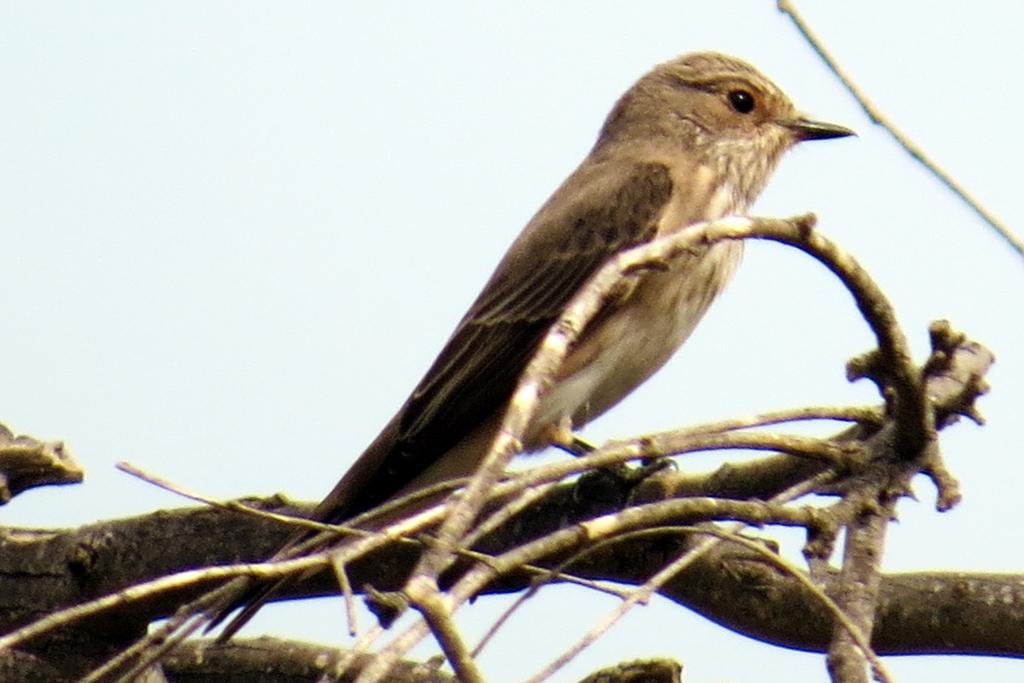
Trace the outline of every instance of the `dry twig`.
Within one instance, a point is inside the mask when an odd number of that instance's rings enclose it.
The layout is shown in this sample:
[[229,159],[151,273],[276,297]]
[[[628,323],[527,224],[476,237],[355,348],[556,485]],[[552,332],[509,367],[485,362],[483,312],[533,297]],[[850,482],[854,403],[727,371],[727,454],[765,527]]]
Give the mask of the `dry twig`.
[[790,0],[778,0],[777,5],[779,10],[788,16],[813,49],[854,98],[871,121],[885,129],[908,154],[916,160],[980,217],[988,225],[1020,256],[1024,256],[1024,242],[1016,235],[948,173],[944,170],[879,110],[853,81],[816,35]]

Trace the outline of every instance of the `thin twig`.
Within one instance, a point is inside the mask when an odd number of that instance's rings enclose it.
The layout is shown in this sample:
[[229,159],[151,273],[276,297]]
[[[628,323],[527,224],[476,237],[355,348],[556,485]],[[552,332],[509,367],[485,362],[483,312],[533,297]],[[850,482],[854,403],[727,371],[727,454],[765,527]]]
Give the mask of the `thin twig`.
[[478,523],[474,528],[469,531],[463,541],[464,547],[472,547],[480,540],[506,523],[512,518],[551,492],[556,486],[558,482],[550,482],[519,489],[514,497],[501,505]]
[[176,495],[216,508],[238,512],[267,520],[292,526],[308,528],[312,530],[336,533],[342,533],[337,526],[319,523],[305,518],[274,513],[259,509],[234,500],[225,501],[204,495],[145,471],[128,462],[123,461],[116,463],[115,467],[125,473]]
[[341,680],[343,676],[353,664],[355,664],[359,657],[367,653],[374,643],[385,631],[384,627],[379,624],[376,624],[370,628],[345,652],[335,665],[333,673],[334,679]]
[[493,639],[504,624],[513,616],[515,612],[531,599],[545,586],[556,580],[561,582],[579,585],[593,590],[611,595],[621,600],[626,599],[631,591],[618,588],[613,585],[604,585],[598,581],[582,579],[573,575],[565,573],[563,569],[578,560],[584,553],[580,553],[561,563],[556,568],[549,570],[540,570],[538,575],[531,583],[528,589],[519,594],[510,606],[505,609],[481,637],[472,651],[473,657],[478,657],[489,642]]
[[339,584],[345,607],[346,622],[350,636],[355,636],[358,631],[357,610],[356,612],[354,594],[352,588],[344,562],[340,560],[336,554],[332,553],[330,555],[331,565]]
[[628,535],[632,537],[658,532],[700,534],[716,536],[720,540],[740,545],[760,555],[800,583],[817,600],[829,611],[844,631],[850,635],[856,645],[864,654],[879,677],[878,681],[891,681],[892,679],[871,646],[867,635],[860,629],[810,576],[795,565],[760,543],[731,531],[717,529],[706,527],[662,527],[639,531]]
[[504,497],[524,489],[559,480],[586,472],[652,456],[675,455],[717,450],[751,450],[781,452],[834,466],[845,467],[852,453],[860,451],[857,443],[836,444],[828,440],[796,435],[784,435],[761,433],[706,433],[699,429],[696,434],[678,436],[676,432],[668,432],[626,441],[610,442],[585,456],[551,463],[520,472],[495,487],[492,492],[495,497]]
[[888,408],[898,427],[896,434],[896,451],[904,458],[918,457],[935,438],[934,416],[927,399],[922,373],[914,364],[907,340],[897,321],[894,308],[880,288],[854,258],[812,228],[813,222],[794,219],[790,221],[759,223],[758,228],[750,233],[750,237],[777,242],[798,248],[814,257],[834,274],[850,292],[859,310],[875,336],[878,348],[867,356],[872,360],[870,367],[862,370],[862,375],[872,377],[878,384]]
[[[652,515],[629,512],[602,516],[586,522],[557,530],[546,536],[526,543],[473,568],[460,578],[446,593],[453,610],[465,603],[496,577],[555,552],[597,540],[608,534],[614,534],[634,529]],[[708,519],[716,515],[734,519],[738,517],[754,519],[757,524],[765,522],[764,510],[768,504],[709,499],[690,499],[665,501],[644,507],[649,510],[657,509],[661,514],[654,519],[678,519],[688,515],[695,516],[699,519]],[[397,636],[374,657],[373,661],[360,672],[357,683],[368,683],[384,680],[396,661],[430,633],[424,621],[418,620]],[[770,503],[789,500],[804,494],[819,485],[823,477],[819,475],[800,483],[775,497]],[[779,522],[797,525],[809,522],[807,513],[775,508],[780,513]]]
[[858,407],[854,406],[815,406],[789,409],[756,414],[745,417],[734,418],[673,430],[666,432],[678,435],[693,435],[741,430],[792,422],[819,420],[827,420],[875,425],[881,425],[884,419],[883,411],[875,406]]
[[961,185],[931,159],[883,114],[879,110],[867,97],[839,65],[794,6],[789,0],[778,0],[777,5],[778,9],[789,17],[806,40],[827,66],[840,80],[872,122],[884,128],[908,154],[920,163],[985,222],[1020,256],[1024,256],[1024,242],[988,210]]
[[[541,672],[529,679],[529,683],[537,683],[549,677],[599,638],[637,604],[645,604],[657,590],[710,550],[723,541],[720,537],[705,539],[683,553],[678,558],[658,572],[594,626],[571,647]],[[772,498],[768,503],[774,505],[780,505],[803,496],[816,488],[824,476],[819,474],[795,485]],[[746,528],[748,524],[740,522],[729,525],[722,533],[737,535]]]
[[31,639],[89,616],[164,592],[187,587],[201,581],[222,579],[226,580],[238,577],[279,578],[288,574],[325,566],[326,561],[323,556],[314,556],[270,563],[242,564],[223,567],[211,567],[184,571],[128,587],[116,593],[73,606],[43,617],[8,634],[0,636],[0,652],[14,647]]
[[189,636],[203,626],[206,617],[202,614],[190,614],[167,633],[167,637],[157,641],[156,646],[143,653],[145,645],[140,641],[104,663],[81,679],[79,683],[99,683],[137,656],[139,657],[131,667],[117,674],[117,680],[123,682],[135,682],[164,655],[176,647]]
[[[577,526],[587,537],[586,545],[539,578],[516,602],[505,611],[472,651],[476,657],[496,631],[498,625],[505,622],[517,608],[539,591],[541,587],[559,576],[564,569],[634,533],[642,533],[642,528],[650,524],[655,524],[660,520],[682,516],[696,516],[710,521],[714,519],[744,519],[744,525],[779,524],[783,526],[809,526],[813,513],[808,510],[792,510],[786,507],[760,502],[750,503],[696,497],[684,499],[663,501],[634,506],[578,524]],[[510,562],[505,554],[503,559],[492,564],[501,573],[503,565],[515,565],[515,560]],[[630,530],[640,528],[638,532]]]
[[[422,595],[406,593],[411,603],[422,615],[452,668],[457,680],[464,683],[483,683],[484,679],[452,618],[455,607],[448,596],[442,593],[433,586]],[[410,582],[410,586],[421,586],[426,584],[419,582]]]
[[[528,542],[497,557],[485,566],[479,566],[468,572],[447,592],[454,606],[462,605],[494,578],[523,564],[584,543],[592,543],[605,537],[640,528],[645,524],[661,520],[687,518],[701,520],[715,518],[748,519],[759,525],[768,521],[784,524],[805,525],[809,523],[811,513],[782,508],[781,503],[800,497],[819,485],[824,475],[817,475],[790,488],[766,503],[755,503],[710,499],[669,500],[602,516],[573,526],[557,530],[545,537]],[[391,659],[399,657],[426,635],[427,630],[421,621],[411,626],[382,651],[371,665],[362,672],[359,682],[381,680],[391,665]],[[693,557],[677,568],[677,572],[698,558],[709,547],[692,549]],[[747,524],[734,525],[736,531],[742,530]],[[769,510],[774,519],[768,520],[765,515]]]

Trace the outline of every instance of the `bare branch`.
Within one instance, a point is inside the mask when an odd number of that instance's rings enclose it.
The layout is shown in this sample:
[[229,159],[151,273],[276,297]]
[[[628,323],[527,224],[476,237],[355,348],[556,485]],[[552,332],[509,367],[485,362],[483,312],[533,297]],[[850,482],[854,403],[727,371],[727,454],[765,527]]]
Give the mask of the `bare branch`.
[[[860,507],[859,513],[846,527],[846,538],[843,565],[834,595],[837,608],[847,617],[849,624],[838,620],[827,658],[827,665],[832,679],[838,683],[867,683],[867,665],[870,661],[878,679],[883,679],[878,673],[879,663],[871,657],[872,653],[863,646],[870,638],[874,625],[879,589],[881,583],[880,564],[883,553],[886,528],[894,511],[897,496],[892,496],[882,504],[876,500],[864,501]],[[863,498],[860,491],[850,494],[857,498]]]
[[27,489],[47,485],[59,485],[79,483],[83,480],[84,472],[67,451],[62,441],[46,442],[24,435],[16,436],[4,425],[0,423],[0,505],[6,504],[15,496]]
[[[210,680],[220,677],[244,680],[250,683],[305,683],[316,680],[333,680],[333,673],[344,659],[353,659],[353,669],[362,668],[372,656],[367,654],[353,656],[351,650],[271,638],[258,638],[219,643],[208,641],[189,641],[182,644],[162,661],[163,670],[174,680]],[[394,683],[451,683],[454,678],[432,666],[402,661],[392,673]]]

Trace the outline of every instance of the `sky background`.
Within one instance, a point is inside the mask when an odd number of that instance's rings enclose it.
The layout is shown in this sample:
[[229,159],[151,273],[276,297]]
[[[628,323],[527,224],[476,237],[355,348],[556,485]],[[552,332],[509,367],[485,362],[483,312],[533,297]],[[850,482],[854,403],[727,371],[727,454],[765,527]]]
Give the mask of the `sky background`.
[[[67,526],[185,504],[114,469],[120,459],[212,496],[283,493],[298,499],[319,499],[402,403],[517,232],[586,153],[614,99],[649,67],[683,52],[709,48],[746,58],[779,84],[808,114],[856,128],[860,138],[803,145],[785,158],[754,212],[772,216],[817,211],[820,229],[859,259],[890,297],[920,361],[926,357],[928,322],[943,317],[996,352],[991,394],[980,401],[989,425],[956,424],[940,440],[949,466],[962,482],[964,502],[948,515],[934,512],[934,487],[919,479],[919,501],[902,501],[885,556],[886,570],[1023,571],[1020,480],[1024,477],[1024,333],[1022,260],[869,121],[770,1],[473,3],[0,2],[0,81],[5,85],[0,130],[0,306],[4,314],[0,422],[41,439],[62,439],[88,473],[84,485],[27,492],[0,511],[3,525]],[[1019,182],[1022,155],[1020,6],[1003,2],[806,2],[798,6],[850,73],[884,111],[1012,228],[1024,225]],[[869,348],[871,338],[844,290],[820,265],[793,249],[752,242],[736,279],[680,354],[652,381],[585,431],[595,441],[770,409],[877,401],[871,383],[847,384],[845,360]],[[823,658],[765,646],[659,600],[635,612],[556,679],[573,680],[602,665],[638,657],[671,656],[683,661],[688,682],[824,680]],[[539,669],[615,604],[579,589],[554,587],[518,614],[480,662],[490,681],[516,681]],[[1021,681],[1024,663],[998,658],[888,658],[897,680]],[[339,605],[327,600],[266,609],[248,630],[344,644]],[[488,598],[466,609],[462,622],[470,630],[488,624],[509,601]],[[712,467],[712,458],[694,458],[686,467]]]

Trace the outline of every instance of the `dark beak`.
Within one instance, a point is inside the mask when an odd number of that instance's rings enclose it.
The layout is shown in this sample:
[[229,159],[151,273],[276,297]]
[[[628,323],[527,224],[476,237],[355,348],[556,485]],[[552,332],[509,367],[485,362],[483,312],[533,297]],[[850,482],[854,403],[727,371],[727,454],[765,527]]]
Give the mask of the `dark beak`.
[[846,127],[821,121],[817,121],[806,118],[798,118],[781,124],[792,131],[797,141],[833,139],[857,135],[854,131]]

